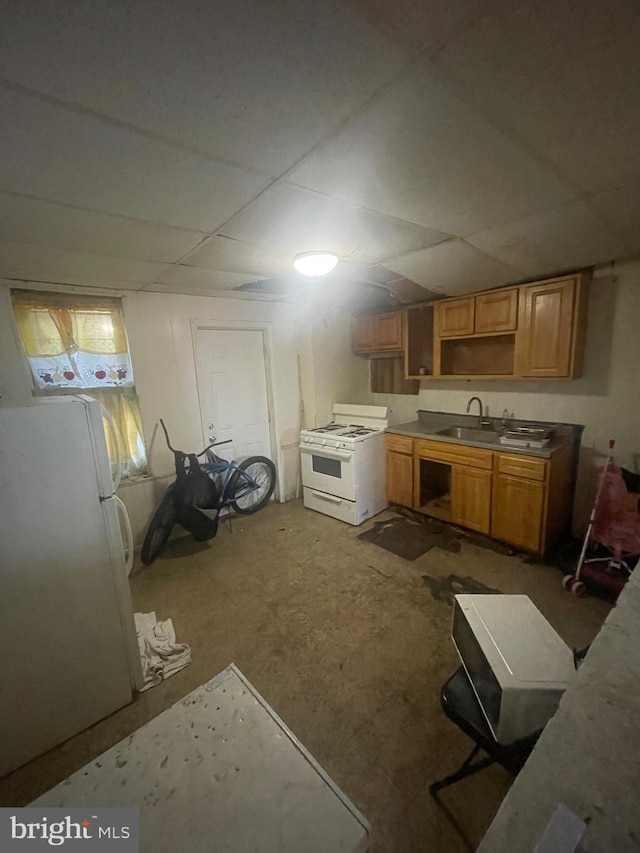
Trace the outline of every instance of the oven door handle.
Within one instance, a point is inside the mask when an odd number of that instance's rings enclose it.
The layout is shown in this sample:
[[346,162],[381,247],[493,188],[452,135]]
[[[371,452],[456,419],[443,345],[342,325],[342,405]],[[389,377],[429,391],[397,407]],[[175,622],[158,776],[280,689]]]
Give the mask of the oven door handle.
[[353,456],[353,452],[336,450],[324,447],[301,445],[300,448],[301,452],[307,453],[311,455],[315,455],[346,462],[351,460]]
[[337,504],[342,504],[343,499],[332,495],[315,491],[312,490],[311,494],[316,498]]

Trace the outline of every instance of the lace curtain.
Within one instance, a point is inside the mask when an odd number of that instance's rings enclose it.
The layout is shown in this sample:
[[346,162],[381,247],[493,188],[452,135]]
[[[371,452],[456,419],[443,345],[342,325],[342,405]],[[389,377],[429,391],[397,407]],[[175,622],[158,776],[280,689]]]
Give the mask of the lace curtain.
[[[22,342],[31,370],[37,394],[62,394],[82,391],[99,400],[111,416],[116,429],[123,461],[121,474],[128,476],[147,472],[146,451],[142,434],[140,414],[122,314],[120,300],[103,297],[91,297],[20,290],[13,290],[12,295],[14,313]],[[107,431],[110,456],[116,456]]]

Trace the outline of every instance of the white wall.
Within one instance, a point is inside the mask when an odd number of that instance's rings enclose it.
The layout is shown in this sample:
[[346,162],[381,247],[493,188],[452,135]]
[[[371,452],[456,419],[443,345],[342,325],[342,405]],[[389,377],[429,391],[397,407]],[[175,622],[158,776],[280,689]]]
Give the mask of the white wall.
[[594,466],[603,464],[610,437],[616,440],[616,462],[628,468],[632,463],[631,454],[640,452],[640,384],[638,378],[640,366],[640,257],[614,263],[613,272],[610,266],[597,271],[591,289],[584,377],[573,381],[422,381],[419,396],[368,394],[369,402],[390,406],[392,424],[413,420],[418,409],[464,413],[468,399],[473,395],[479,395],[492,416],[500,416],[506,407],[517,419],[578,423],[586,425],[583,436],[574,522],[577,531],[583,528],[588,517],[593,496]]
[[[313,384],[306,381],[319,364],[320,385],[326,359],[319,356],[314,359],[309,306],[304,306],[234,299],[137,292],[123,292],[125,319],[151,471],[155,478],[125,484],[120,493],[130,512],[136,541],[140,542],[149,519],[167,483],[174,461],[157,429],[160,416],[169,426],[174,446],[198,449],[203,445],[196,380],[192,330],[192,320],[214,323],[260,324],[267,327],[270,342],[272,391],[274,404],[275,448],[280,475],[279,497],[286,500],[295,497],[298,487],[298,441],[302,398],[308,410],[316,410]],[[5,402],[18,402],[30,399],[32,386],[29,370],[23,357],[12,316],[8,282],[0,282],[0,391]],[[299,376],[298,361],[307,365],[306,377]],[[84,292],[79,288],[59,288],[34,285],[43,289],[60,289]]]
[[354,356],[351,350],[350,331],[351,316],[342,308],[323,304],[316,298],[311,311],[312,350],[314,362],[314,392],[315,412],[307,418],[307,426],[315,426],[332,420],[332,408],[335,403],[367,403],[369,395],[369,377],[367,360],[361,357]]

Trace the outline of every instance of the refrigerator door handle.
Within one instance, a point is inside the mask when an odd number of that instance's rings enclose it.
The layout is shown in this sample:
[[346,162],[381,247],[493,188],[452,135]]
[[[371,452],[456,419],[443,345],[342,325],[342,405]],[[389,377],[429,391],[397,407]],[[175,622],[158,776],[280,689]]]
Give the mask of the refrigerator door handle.
[[123,543],[123,549],[125,560],[125,565],[128,576],[130,574],[133,564],[133,556],[134,550],[132,530],[130,521],[124,502],[116,495],[112,495],[116,506],[120,513],[124,525],[126,536],[126,543]]
[[[116,454],[116,466],[115,477],[113,481],[113,495],[120,486],[121,478],[122,458],[116,430],[112,419],[109,413],[102,404],[100,404],[103,419],[108,425],[111,435],[113,444]],[[124,505],[121,506],[124,510]]]

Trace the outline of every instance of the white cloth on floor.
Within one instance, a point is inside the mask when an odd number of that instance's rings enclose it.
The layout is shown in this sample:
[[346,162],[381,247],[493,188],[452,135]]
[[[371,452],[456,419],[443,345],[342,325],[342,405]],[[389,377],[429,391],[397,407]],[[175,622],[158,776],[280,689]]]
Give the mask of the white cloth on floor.
[[158,684],[191,663],[191,650],[189,645],[176,643],[175,631],[171,618],[158,622],[155,611],[150,613],[134,613],[138,643],[143,671],[144,685],[140,690],[143,691]]

